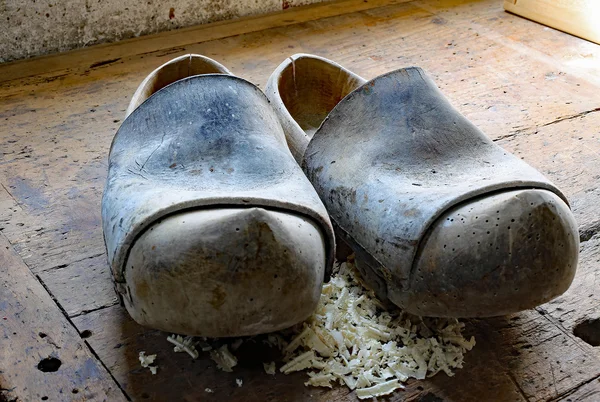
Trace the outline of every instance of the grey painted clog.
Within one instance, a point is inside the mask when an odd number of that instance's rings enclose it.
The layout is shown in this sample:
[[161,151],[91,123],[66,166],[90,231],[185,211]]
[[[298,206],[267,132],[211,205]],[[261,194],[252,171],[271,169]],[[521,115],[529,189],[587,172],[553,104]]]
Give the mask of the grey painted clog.
[[563,293],[572,281],[577,266],[579,241],[577,227],[564,195],[538,171],[498,146],[452,107],[430,78],[419,68],[400,69],[367,81],[327,59],[301,54],[289,58],[277,68],[268,81],[266,93],[277,111],[293,153],[326,205],[338,236],[355,251],[358,269],[378,294],[410,312],[418,315],[469,317],[500,315],[534,307]]
[[224,67],[210,59],[196,55],[186,55],[173,60],[154,71],[143,81],[133,97],[125,120],[115,136],[110,150],[108,178],[102,202],[102,214],[105,242],[116,287],[129,313],[138,323],[171,332],[212,337],[252,335],[285,328],[304,320],[312,313],[319,299],[324,277],[333,264],[334,246],[333,230],[324,206],[287,147],[284,134],[276,115],[263,93],[251,83],[232,75]]

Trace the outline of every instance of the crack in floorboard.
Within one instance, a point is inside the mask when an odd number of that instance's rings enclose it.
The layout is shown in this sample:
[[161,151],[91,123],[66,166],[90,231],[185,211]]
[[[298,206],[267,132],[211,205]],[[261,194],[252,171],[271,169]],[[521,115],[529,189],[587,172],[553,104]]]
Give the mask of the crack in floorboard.
[[112,307],[119,304],[119,300],[115,300],[113,303],[104,305],[96,308],[94,308],[87,310],[83,310],[80,312],[76,314],[68,316],[71,318],[74,318],[101,310]]
[[99,257],[105,255],[104,251],[103,253],[97,253],[90,256],[86,256],[86,257],[72,261],[66,264],[56,265],[46,269],[42,269],[36,273],[47,273],[49,272],[67,268],[72,265],[79,262]]
[[551,125],[560,122],[577,118],[582,117],[588,114],[600,111],[600,107],[578,113],[571,115],[563,116],[556,119],[548,123],[546,123],[539,127],[543,127]]
[[580,243],[582,243],[590,240],[600,232],[600,221],[598,221],[593,224],[583,229],[580,228]]
[[506,374],[513,383],[519,392],[522,397],[523,397],[525,401],[529,401],[530,400],[523,389],[522,389],[520,385],[514,376],[513,372],[507,371],[506,370]]
[[553,317],[541,307],[536,307],[534,310],[540,315],[562,332],[566,337],[573,341],[576,347],[577,347],[582,351],[588,355],[590,351],[586,344],[582,344],[579,338],[574,335],[564,327]]
[[515,138],[521,135],[533,135],[538,134],[539,128],[544,127],[550,126],[557,123],[583,117],[591,113],[600,112],[600,107],[577,113],[576,114],[559,117],[547,123],[523,129],[516,130],[508,134],[502,135],[498,137],[492,139],[493,142],[498,142],[503,140]]
[[598,375],[567,390],[559,394],[555,397],[551,399],[548,400],[548,402],[553,402],[558,401],[574,393],[586,385],[590,384],[591,383],[596,380],[600,380],[600,375]]

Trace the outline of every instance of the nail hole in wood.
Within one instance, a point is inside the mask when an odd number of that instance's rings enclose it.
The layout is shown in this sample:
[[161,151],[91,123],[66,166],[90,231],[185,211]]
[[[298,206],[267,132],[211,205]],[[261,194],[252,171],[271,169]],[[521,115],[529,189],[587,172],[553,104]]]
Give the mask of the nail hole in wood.
[[587,319],[581,322],[574,327],[573,331],[574,335],[578,337],[584,341],[592,346],[600,346],[600,317],[595,319]]
[[57,372],[60,367],[62,363],[58,358],[53,357],[49,357],[44,359],[43,359],[38,363],[37,367],[40,371],[45,372]]

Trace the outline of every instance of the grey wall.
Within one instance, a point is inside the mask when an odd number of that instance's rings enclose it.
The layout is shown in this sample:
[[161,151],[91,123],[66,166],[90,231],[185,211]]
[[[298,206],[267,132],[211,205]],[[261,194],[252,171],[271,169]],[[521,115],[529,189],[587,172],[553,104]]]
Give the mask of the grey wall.
[[277,11],[290,7],[324,1],[322,0],[0,0],[0,63],[45,54],[69,50],[105,42],[109,42],[192,25],[201,24],[244,16],[260,14]]

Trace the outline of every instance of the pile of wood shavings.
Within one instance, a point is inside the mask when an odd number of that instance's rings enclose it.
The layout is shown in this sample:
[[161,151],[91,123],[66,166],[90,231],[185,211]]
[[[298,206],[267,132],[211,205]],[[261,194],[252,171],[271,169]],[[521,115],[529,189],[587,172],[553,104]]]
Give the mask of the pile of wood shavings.
[[452,377],[452,369],[462,367],[464,353],[475,345],[474,337],[467,341],[460,333],[465,325],[454,319],[425,319],[396,312],[386,312],[373,293],[361,285],[351,263],[341,264],[328,283],[324,285],[320,302],[316,311],[303,325],[302,329],[283,349],[285,365],[279,369],[285,373],[301,370],[308,370],[309,379],[304,385],[328,387],[337,382],[357,392],[359,399],[388,394],[402,387],[401,383],[410,378],[422,379],[442,371]]
[[[263,342],[279,349],[284,355],[284,364],[279,370],[286,374],[307,369],[309,378],[305,386],[331,387],[336,382],[356,391],[357,396],[362,399],[385,395],[403,387],[401,383],[411,378],[422,379],[442,371],[452,377],[454,369],[462,367],[464,353],[475,346],[475,339],[466,340],[462,334],[463,324],[454,319],[422,318],[405,314],[398,310],[387,312],[372,292],[361,285],[358,274],[351,263],[342,263],[336,269],[329,282],[324,285],[319,305],[314,314],[302,324],[291,329],[267,335]],[[211,350],[211,357],[223,371],[231,371],[238,361],[224,344],[217,350]],[[175,344],[175,352],[186,351],[193,357],[197,356],[192,338],[183,338],[173,335],[169,341]],[[244,340],[239,339],[229,344],[234,352]],[[274,370],[274,363],[265,364],[265,371],[271,375]],[[203,338],[199,342],[205,345],[207,340]],[[211,347],[202,347],[206,352]]]

